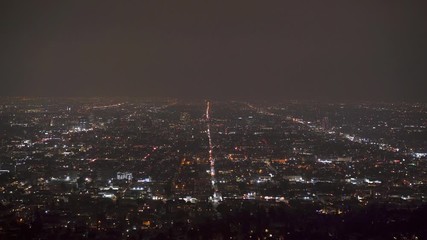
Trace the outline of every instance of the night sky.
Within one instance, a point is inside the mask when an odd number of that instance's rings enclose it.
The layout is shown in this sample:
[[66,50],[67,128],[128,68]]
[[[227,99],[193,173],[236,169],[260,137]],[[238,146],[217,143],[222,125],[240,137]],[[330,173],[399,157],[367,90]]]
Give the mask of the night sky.
[[166,97],[234,99],[313,99],[427,101],[427,0],[341,1],[219,1],[29,1],[3,0],[0,4],[0,96],[109,96]]

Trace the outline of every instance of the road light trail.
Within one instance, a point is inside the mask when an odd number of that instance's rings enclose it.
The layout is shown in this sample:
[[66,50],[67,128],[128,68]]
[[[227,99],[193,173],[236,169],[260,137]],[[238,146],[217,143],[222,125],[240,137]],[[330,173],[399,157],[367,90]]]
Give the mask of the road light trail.
[[215,159],[213,156],[213,145],[211,136],[210,123],[210,103],[208,100],[206,108],[206,115],[205,113],[207,124],[207,134],[209,142],[209,156],[210,168],[211,182],[212,188],[214,192],[212,197],[210,198],[213,203],[216,204],[222,200],[221,194],[219,193],[218,188],[216,183],[215,172]]

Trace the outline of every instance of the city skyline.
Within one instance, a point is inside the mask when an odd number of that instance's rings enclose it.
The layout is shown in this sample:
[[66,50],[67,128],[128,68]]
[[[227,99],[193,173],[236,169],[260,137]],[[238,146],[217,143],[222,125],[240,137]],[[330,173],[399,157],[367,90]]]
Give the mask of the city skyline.
[[427,13],[427,1],[380,0],[376,1],[309,0],[305,1],[277,0],[262,1],[242,0],[125,1],[109,0],[77,1],[26,1],[0,0],[0,239],[22,239],[201,240],[243,239],[288,240],[414,240],[427,239]]
[[100,98],[41,99],[37,98],[0,98],[0,239],[212,239],[327,239],[331,240],[356,239],[422,239],[427,236],[425,218],[427,207],[427,105],[402,103],[335,103],[309,102],[261,103],[242,101],[189,101],[173,99],[155,100]]

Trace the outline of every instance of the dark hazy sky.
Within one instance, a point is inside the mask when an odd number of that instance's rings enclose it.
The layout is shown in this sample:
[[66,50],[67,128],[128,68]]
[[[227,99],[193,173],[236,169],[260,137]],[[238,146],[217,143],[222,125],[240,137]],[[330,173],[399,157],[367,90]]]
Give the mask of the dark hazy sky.
[[163,96],[260,99],[318,98],[385,99],[427,101],[427,0],[339,1],[252,1],[246,0],[178,1],[35,1],[3,0],[0,4],[0,95],[69,96],[129,95],[134,96]]

